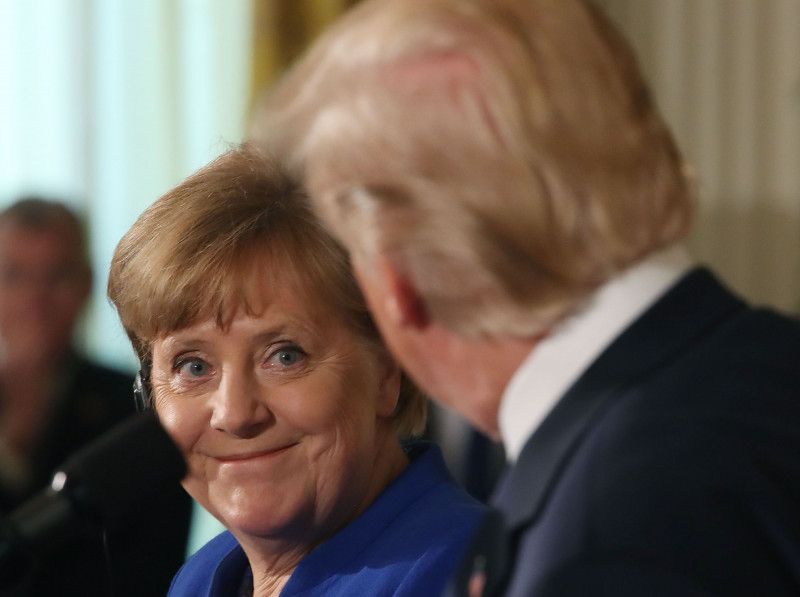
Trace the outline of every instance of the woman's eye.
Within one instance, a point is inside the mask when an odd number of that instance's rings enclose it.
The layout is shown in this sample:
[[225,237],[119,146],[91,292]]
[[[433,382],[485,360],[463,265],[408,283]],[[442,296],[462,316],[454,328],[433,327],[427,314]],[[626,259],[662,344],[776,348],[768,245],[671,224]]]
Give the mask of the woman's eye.
[[287,347],[276,350],[271,356],[269,360],[270,363],[285,367],[293,366],[302,360],[305,356],[304,352],[297,348]]
[[188,359],[183,361],[178,364],[177,369],[180,374],[192,377],[201,377],[207,374],[210,366],[204,361],[197,358],[192,359]]

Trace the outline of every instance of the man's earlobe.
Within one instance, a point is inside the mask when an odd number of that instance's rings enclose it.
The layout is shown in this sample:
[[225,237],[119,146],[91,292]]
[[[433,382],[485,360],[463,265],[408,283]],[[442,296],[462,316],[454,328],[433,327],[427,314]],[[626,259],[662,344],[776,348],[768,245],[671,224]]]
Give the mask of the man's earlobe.
[[386,302],[385,307],[387,313],[395,323],[404,327],[425,328],[430,323],[430,319],[426,303],[410,279],[388,259],[384,258],[380,261],[384,280],[387,285]]

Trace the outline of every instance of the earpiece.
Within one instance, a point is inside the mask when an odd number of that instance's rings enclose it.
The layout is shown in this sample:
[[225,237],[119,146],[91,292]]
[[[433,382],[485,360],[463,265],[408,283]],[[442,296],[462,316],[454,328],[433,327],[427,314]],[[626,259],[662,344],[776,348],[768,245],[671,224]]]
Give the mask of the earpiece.
[[137,411],[142,412],[147,411],[151,409],[150,367],[149,363],[144,362],[141,369],[136,374],[133,387],[133,395]]

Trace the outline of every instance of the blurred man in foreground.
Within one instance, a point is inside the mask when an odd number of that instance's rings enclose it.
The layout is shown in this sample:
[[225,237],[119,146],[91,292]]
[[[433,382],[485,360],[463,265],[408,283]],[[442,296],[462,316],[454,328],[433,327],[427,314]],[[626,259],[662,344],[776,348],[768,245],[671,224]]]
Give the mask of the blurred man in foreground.
[[800,329],[795,322],[745,305],[704,268],[695,265],[680,245],[689,228],[693,206],[684,163],[652,100],[629,47],[592,5],[578,0],[377,0],[360,5],[324,36],[280,85],[255,123],[253,137],[292,160],[329,224],[352,252],[356,273],[389,345],[418,383],[439,401],[454,408],[487,433],[501,439],[513,466],[492,500],[504,519],[487,527],[454,590],[463,594],[608,596],[797,595],[800,589]]

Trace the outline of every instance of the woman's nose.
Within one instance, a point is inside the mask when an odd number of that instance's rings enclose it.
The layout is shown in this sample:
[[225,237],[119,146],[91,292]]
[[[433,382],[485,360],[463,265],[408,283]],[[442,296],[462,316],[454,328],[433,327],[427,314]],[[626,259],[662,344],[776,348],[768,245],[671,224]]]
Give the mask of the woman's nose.
[[214,399],[211,426],[215,429],[238,437],[245,438],[253,437],[259,434],[272,421],[272,415],[262,395],[263,390],[252,375],[237,373],[223,373],[223,377],[217,389],[217,394]]

